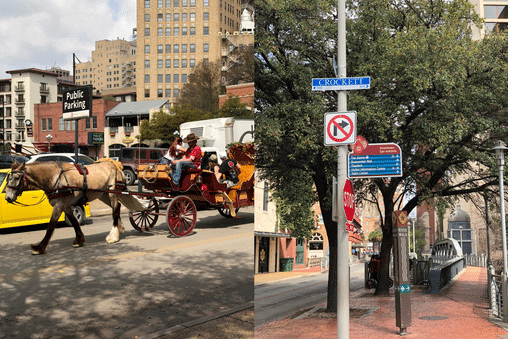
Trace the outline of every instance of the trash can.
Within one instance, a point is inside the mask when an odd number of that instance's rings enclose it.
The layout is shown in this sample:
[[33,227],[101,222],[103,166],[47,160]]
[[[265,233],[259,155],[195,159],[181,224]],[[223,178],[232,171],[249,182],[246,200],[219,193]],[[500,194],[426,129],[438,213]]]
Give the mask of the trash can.
[[293,269],[293,258],[282,258],[281,257],[280,262],[281,271],[286,272],[291,272]]

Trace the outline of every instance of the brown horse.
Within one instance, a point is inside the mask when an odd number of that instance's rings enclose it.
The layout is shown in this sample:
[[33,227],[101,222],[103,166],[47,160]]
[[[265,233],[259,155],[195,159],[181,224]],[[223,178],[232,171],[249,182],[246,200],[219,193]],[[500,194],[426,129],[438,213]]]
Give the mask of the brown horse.
[[73,247],[82,247],[85,242],[85,237],[78,222],[72,212],[71,207],[81,201],[90,201],[98,199],[112,208],[113,226],[105,241],[109,243],[118,242],[120,236],[125,230],[120,218],[120,202],[131,210],[143,210],[142,205],[131,195],[111,193],[119,182],[123,184],[124,178],[120,163],[105,161],[92,164],[79,169],[73,164],[68,163],[46,162],[26,164],[20,164],[16,162],[12,165],[10,177],[7,184],[5,199],[10,203],[14,203],[18,196],[29,187],[35,187],[44,191],[53,209],[45,237],[38,245],[31,245],[34,254],[45,254],[47,246],[50,240],[60,215],[65,212],[75,230],[76,238],[73,242]]

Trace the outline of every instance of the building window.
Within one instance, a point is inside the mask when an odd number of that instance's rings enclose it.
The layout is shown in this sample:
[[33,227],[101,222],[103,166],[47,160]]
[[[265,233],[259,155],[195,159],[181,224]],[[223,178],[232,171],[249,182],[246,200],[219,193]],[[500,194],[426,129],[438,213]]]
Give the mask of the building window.
[[145,0],[145,8],[150,8],[150,0]]
[[269,193],[269,187],[267,182],[264,183],[263,192],[263,211],[268,211]]
[[52,118],[48,118],[47,121],[47,129],[48,131],[52,131]]
[[157,21],[159,22],[163,22],[163,14],[161,13],[160,12],[157,16]]
[[179,13],[174,13],[173,19],[175,22],[179,21]]
[[182,21],[187,21],[188,14],[186,13],[182,13]]
[[174,98],[178,98],[179,96],[179,89],[174,89],[173,92],[174,96],[173,94]]
[[171,0],[166,0],[166,7],[169,7],[167,8],[171,7]]
[[195,7],[196,3],[196,1],[194,0],[190,0],[190,7]]
[[190,53],[195,53],[195,44],[190,44]]
[[157,29],[157,35],[159,36],[163,36],[163,29],[164,28],[160,27],[158,28]]
[[145,45],[145,54],[149,54],[150,52],[150,45]]
[[321,250],[321,252],[324,248],[323,246],[324,242],[323,237],[320,233],[314,232],[311,239],[309,242],[309,250]]
[[196,15],[195,13],[190,13],[190,21],[193,22],[195,21]]
[[195,59],[190,59],[190,63],[189,64],[191,68],[194,68],[195,66]]
[[186,0],[182,0],[182,7],[187,7],[188,5],[188,1]]
[[149,74],[145,74],[145,83],[150,83],[150,75]]
[[158,0],[158,8],[163,8],[163,0]]
[[179,53],[179,44],[174,44],[173,47],[173,52],[175,53]]
[[190,27],[190,35],[195,35],[196,31],[195,32],[195,27]]
[[174,7],[179,7],[179,0],[174,0]]
[[164,60],[160,59],[158,61],[158,68],[163,68],[163,61]]
[[159,83],[163,83],[163,74],[158,74],[157,77],[157,82]]
[[183,36],[187,35],[187,27],[182,27],[182,34]]
[[150,36],[150,28],[145,28],[144,33],[145,31],[145,36]]
[[166,59],[165,64],[166,64],[166,68],[171,68],[171,59]]
[[209,21],[209,12],[203,12],[203,20],[205,21]]
[[145,98],[149,98],[150,96],[150,90],[149,89],[145,89]]
[[162,54],[164,50],[162,43],[161,45],[160,43],[157,47],[158,54]]
[[150,60],[145,60],[145,69],[149,69],[150,67]]
[[209,0],[203,0],[203,6],[208,7],[209,5]]
[[158,98],[162,98],[163,96],[163,89],[158,89],[157,92],[157,96]]
[[170,27],[166,27],[166,36],[171,36],[171,28]]
[[182,59],[181,66],[183,68],[187,68],[187,59]]
[[203,27],[203,35],[209,35],[209,28],[210,27],[207,26]]
[[179,59],[174,59],[173,62],[173,68],[179,68]]
[[45,119],[41,119],[41,131],[46,131],[46,119],[44,118]]
[[165,51],[167,53],[171,53],[171,44],[166,44]]
[[173,82],[175,83],[179,83],[179,74],[174,74],[173,77]]
[[182,44],[182,53],[187,53],[187,44]]
[[204,53],[208,53],[209,51],[209,45],[208,43],[204,43],[203,46],[203,51]]
[[59,131],[64,131],[65,129],[64,122],[63,118],[59,118]]
[[166,89],[165,92],[165,96],[169,98],[170,96],[171,98],[171,89]]
[[179,27],[174,27],[173,31],[173,35],[175,36],[179,36]]
[[144,21],[146,22],[150,22],[150,14],[145,14],[144,17]]
[[165,75],[166,81],[166,83],[171,83],[171,74],[167,74]]
[[182,79],[181,77],[182,83],[187,83],[187,74],[182,74]]

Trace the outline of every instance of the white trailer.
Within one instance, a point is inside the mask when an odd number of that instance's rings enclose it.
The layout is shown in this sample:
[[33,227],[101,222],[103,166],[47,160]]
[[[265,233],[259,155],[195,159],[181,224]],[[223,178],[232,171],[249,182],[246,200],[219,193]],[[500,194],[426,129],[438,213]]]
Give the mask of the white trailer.
[[198,144],[203,150],[209,150],[216,149],[219,157],[223,157],[227,156],[226,149],[227,145],[237,142],[245,143],[254,141],[254,119],[240,118],[215,118],[217,119],[212,119],[196,121],[184,123],[180,125],[180,137],[185,138],[188,134],[193,133],[199,137]]

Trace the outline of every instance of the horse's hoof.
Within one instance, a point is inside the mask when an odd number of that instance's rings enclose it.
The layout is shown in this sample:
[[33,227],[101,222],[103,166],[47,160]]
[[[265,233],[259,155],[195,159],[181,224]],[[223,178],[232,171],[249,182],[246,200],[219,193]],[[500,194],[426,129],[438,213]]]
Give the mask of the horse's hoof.
[[46,253],[40,253],[42,252],[38,251],[33,250],[32,253],[32,255],[41,255]]

